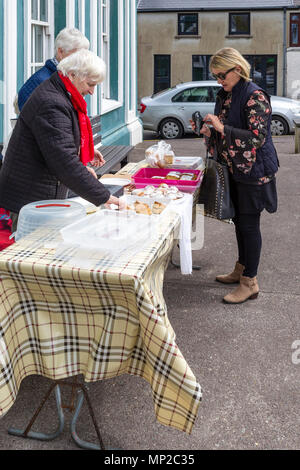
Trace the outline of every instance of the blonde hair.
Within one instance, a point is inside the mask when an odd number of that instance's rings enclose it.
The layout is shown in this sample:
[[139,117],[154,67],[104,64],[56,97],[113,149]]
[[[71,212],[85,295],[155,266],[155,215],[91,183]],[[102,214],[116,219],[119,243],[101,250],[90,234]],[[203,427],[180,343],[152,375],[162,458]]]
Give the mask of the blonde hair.
[[250,71],[251,67],[247,60],[240,54],[240,52],[233,48],[223,48],[218,51],[210,58],[209,66],[210,72],[212,69],[221,70],[225,70],[225,71],[238,66],[241,68],[241,72],[235,71],[242,78],[246,80],[246,81],[250,81]]
[[85,49],[80,49],[63,59],[57,66],[57,70],[61,71],[64,76],[66,76],[71,73],[83,80],[87,78],[95,82],[100,83],[105,80],[106,72],[106,66],[103,60],[99,57],[93,52]]
[[69,53],[71,51],[80,49],[84,48],[85,49],[89,49],[90,43],[88,39],[84,36],[82,32],[75,28],[63,28],[58,34],[55,40],[55,55],[60,47],[65,53]]

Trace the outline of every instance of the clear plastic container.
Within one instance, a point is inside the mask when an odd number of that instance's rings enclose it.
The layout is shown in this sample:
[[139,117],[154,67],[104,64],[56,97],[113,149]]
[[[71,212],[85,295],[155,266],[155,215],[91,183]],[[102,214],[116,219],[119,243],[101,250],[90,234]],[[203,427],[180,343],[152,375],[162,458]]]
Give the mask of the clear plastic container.
[[26,236],[30,236],[35,237],[34,233],[37,228],[43,227],[48,234],[51,232],[56,232],[64,226],[84,217],[86,217],[86,211],[83,205],[79,203],[66,200],[43,200],[30,203],[22,207],[19,214],[17,227],[17,231],[15,235],[15,240],[17,241]]
[[203,161],[202,157],[184,156],[175,156],[172,164],[168,165],[167,164],[167,168],[176,169],[201,169],[202,165],[203,165]]
[[142,244],[152,239],[157,234],[157,219],[130,211],[101,210],[96,213],[87,217],[86,219],[78,221],[61,229],[60,232],[65,243],[75,245],[107,251],[116,252]]

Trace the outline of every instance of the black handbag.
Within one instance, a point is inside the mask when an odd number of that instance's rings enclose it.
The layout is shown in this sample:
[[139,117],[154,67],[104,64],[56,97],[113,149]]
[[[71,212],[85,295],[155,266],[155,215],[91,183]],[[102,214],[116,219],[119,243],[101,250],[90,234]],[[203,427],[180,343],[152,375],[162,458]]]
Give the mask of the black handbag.
[[218,162],[212,158],[207,158],[205,170],[202,183],[201,183],[198,203],[204,205],[204,215],[215,218],[219,220],[232,219],[236,213],[230,196],[230,185],[228,167]]

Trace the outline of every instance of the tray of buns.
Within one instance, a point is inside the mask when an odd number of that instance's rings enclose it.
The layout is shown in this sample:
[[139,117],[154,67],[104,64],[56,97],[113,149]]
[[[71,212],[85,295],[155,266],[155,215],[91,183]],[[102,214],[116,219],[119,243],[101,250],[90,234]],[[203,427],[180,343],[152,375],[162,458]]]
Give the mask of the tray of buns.
[[126,202],[126,211],[133,211],[138,214],[141,214],[151,216],[159,216],[164,213],[164,212],[168,207],[171,201],[171,200],[164,197],[155,197],[131,195],[125,195],[124,198]]
[[152,185],[148,185],[140,188],[137,188],[135,184],[131,184],[124,187],[124,195],[129,195],[141,197],[161,199],[162,198],[166,198],[169,200],[175,200],[180,199],[184,197],[184,193],[179,190],[177,186],[170,186],[166,183],[162,183],[156,187]]
[[174,169],[174,170],[163,168],[165,169],[157,168],[141,168],[134,174],[132,178],[137,189],[138,188],[142,188],[146,186],[151,186],[158,187],[163,184],[167,184],[169,186],[176,186],[180,191],[185,192],[193,192],[200,184],[202,180],[203,174],[202,170],[188,169],[190,170],[180,169]]

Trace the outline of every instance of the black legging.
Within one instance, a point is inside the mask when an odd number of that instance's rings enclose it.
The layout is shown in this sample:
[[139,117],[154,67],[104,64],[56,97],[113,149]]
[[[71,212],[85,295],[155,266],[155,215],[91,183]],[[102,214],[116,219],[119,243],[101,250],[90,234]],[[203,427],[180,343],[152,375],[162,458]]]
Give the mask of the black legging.
[[260,229],[260,213],[256,213],[254,214],[240,214],[233,218],[238,246],[239,263],[245,266],[243,276],[254,277],[257,275],[262,243],[262,239]]

